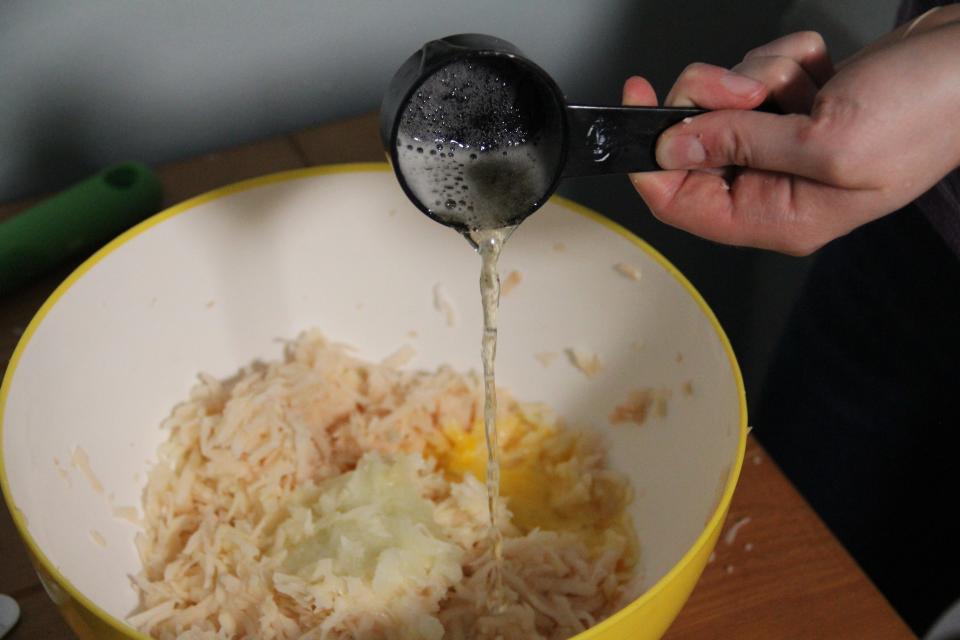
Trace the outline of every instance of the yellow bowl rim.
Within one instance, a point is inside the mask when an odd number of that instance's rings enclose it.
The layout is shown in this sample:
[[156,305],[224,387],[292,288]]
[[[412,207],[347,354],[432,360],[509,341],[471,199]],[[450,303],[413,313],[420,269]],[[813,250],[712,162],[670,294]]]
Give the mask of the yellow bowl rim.
[[[389,164],[380,162],[331,164],[279,172],[234,183],[191,198],[149,217],[115,238],[79,265],[48,297],[33,317],[18,342],[10,359],[0,387],[0,488],[16,528],[36,561],[49,576],[75,600],[105,624],[132,639],[147,640],[151,638],[108,613],[82,593],[65,577],[42,551],[29,532],[25,518],[13,500],[8,482],[3,446],[3,423],[9,388],[21,356],[33,335],[50,310],[85,273],[125,243],[161,223],[198,206],[224,197],[266,185],[320,175],[390,171]],[[646,253],[673,276],[692,297],[706,316],[720,339],[735,378],[740,417],[737,457],[730,470],[721,499],[700,535],[677,563],[651,587],[636,599],[593,627],[575,636],[570,640],[591,640],[634,611],[643,607],[679,575],[708,543],[711,533],[720,527],[731,501],[743,463],[748,429],[746,397],[742,375],[731,344],[715,315],[701,295],[685,276],[657,250],[627,229],[591,209],[559,196],[552,196],[551,201],[604,226],[627,239]]]

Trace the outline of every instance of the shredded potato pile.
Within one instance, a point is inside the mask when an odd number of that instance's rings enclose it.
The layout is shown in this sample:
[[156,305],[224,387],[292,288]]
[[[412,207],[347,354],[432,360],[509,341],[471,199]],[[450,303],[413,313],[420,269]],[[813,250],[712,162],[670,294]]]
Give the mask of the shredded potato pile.
[[289,345],[285,360],[251,366],[227,383],[206,375],[163,425],[170,433],[150,474],[144,498],[145,526],[136,539],[144,570],[133,579],[142,601],[130,624],[155,638],[192,640],[403,639],[568,638],[614,612],[635,589],[635,543],[623,511],[630,497],[626,480],[606,468],[603,450],[597,438],[560,427],[543,407],[521,405],[508,397],[501,399],[502,493],[498,506],[504,541],[505,610],[494,615],[488,606],[494,562],[490,542],[478,380],[443,367],[433,372],[410,372],[357,359],[344,348],[311,331]]

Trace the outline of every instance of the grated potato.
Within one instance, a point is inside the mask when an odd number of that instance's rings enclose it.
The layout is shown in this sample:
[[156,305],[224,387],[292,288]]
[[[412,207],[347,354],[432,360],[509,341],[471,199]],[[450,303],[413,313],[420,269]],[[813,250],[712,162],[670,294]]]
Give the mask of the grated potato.
[[506,275],[501,285],[501,297],[507,296],[521,283],[523,278],[521,272],[513,270]]
[[457,320],[456,312],[450,299],[446,294],[444,289],[442,283],[435,283],[433,290],[433,303],[436,310],[443,313],[447,326],[452,327],[456,326]]
[[566,352],[571,363],[578,369],[588,377],[592,377],[598,374],[603,368],[599,355],[582,351],[574,348],[569,348]]
[[642,275],[640,270],[633,265],[625,263],[617,263],[614,267],[620,274],[630,279],[637,281],[641,280]]
[[644,425],[651,413],[660,419],[667,416],[669,407],[668,403],[671,396],[669,389],[644,388],[631,391],[626,400],[614,408],[609,417],[610,424],[616,425],[631,423],[638,425]]
[[86,479],[94,491],[102,494],[104,491],[103,486],[91,468],[88,455],[84,449],[80,447],[76,447],[72,455],[71,460],[75,468],[77,468]]
[[563,429],[543,407],[520,405],[503,392],[498,420],[502,450],[502,493],[495,505],[503,535],[505,610],[496,616],[487,612],[494,561],[490,544],[479,380],[442,367],[433,372],[408,372],[359,360],[313,331],[289,345],[286,360],[250,366],[226,383],[206,375],[162,425],[171,433],[150,473],[144,499],[144,528],[135,539],[144,567],[134,579],[141,605],[128,622],[156,639],[306,640],[359,638],[393,640],[567,638],[608,616],[637,594],[636,545],[624,511],[631,494],[626,480],[606,467],[599,439]]
[[381,362],[385,367],[397,368],[408,364],[416,355],[416,350],[409,345],[404,345],[381,361]]

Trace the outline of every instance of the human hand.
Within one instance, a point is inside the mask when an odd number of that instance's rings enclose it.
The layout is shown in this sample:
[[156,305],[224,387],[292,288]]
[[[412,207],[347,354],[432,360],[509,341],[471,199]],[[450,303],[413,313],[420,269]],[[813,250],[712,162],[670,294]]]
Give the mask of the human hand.
[[[835,71],[821,36],[811,32],[794,33],[751,51],[732,71],[701,63],[692,64],[681,74],[665,100],[667,106],[695,106],[716,110],[671,127],[659,139],[655,156],[665,171],[631,174],[630,179],[653,213],[662,221],[708,239],[730,244],[759,247],[802,256],[863,224],[894,211],[921,195],[960,163],[960,5],[953,5],[921,24],[904,27],[858,53]],[[624,86],[624,105],[655,106],[657,97],[646,79],[632,76]],[[767,101],[775,102],[786,115],[749,111]]]

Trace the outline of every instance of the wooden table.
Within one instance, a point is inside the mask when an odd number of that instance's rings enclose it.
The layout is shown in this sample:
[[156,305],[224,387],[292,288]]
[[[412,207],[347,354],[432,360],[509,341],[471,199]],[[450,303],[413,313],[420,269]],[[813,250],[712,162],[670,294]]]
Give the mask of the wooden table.
[[[915,637],[757,443],[751,437],[741,478],[726,526],[743,521],[729,545],[723,535],[714,556],[689,601],[666,637],[671,640],[750,639],[764,640],[825,638],[886,640]],[[266,173],[327,163],[382,160],[375,116],[363,116],[168,165],[158,170],[164,186],[167,205],[229,183]],[[22,610],[22,621],[9,637],[14,640],[71,638],[70,632],[39,584],[4,505],[0,510],[0,591],[18,599]],[[24,327],[46,297],[71,269],[67,267],[0,302],[0,360],[4,368]],[[0,206],[0,220],[31,204],[23,202]]]

